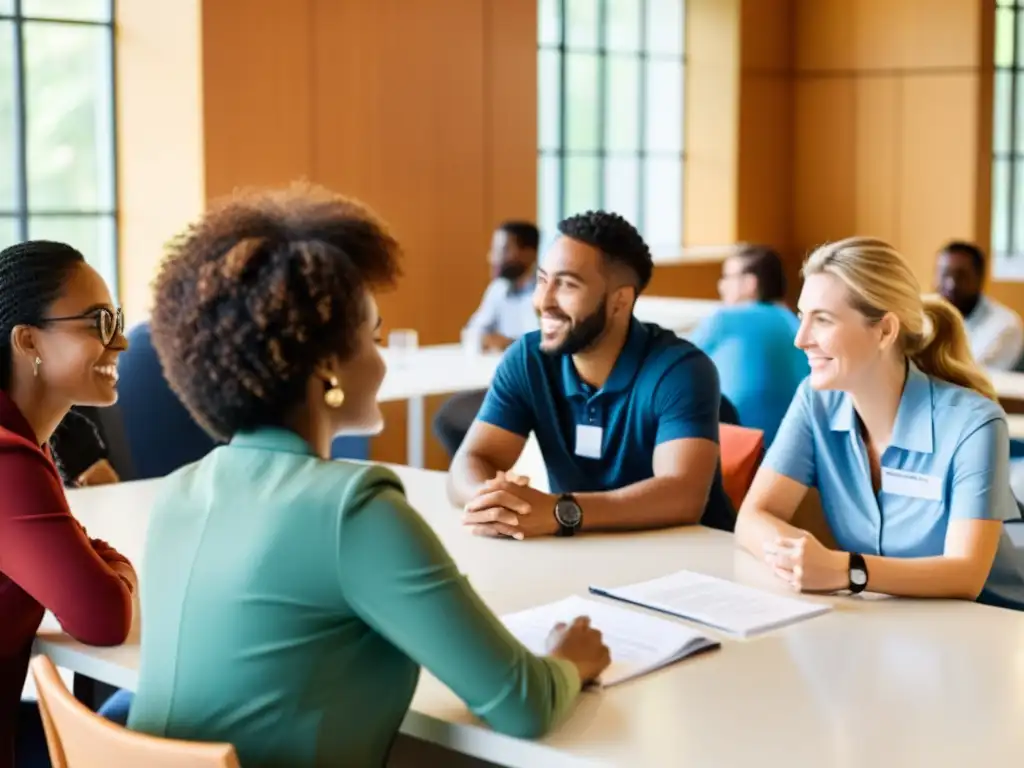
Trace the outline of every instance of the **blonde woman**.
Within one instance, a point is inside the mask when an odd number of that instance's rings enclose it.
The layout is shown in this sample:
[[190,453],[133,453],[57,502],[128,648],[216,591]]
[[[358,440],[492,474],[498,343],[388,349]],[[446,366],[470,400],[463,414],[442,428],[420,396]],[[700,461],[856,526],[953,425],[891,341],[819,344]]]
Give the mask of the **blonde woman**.
[[[766,561],[794,590],[872,592],[915,597],[958,598],[1024,610],[1024,570],[1003,527],[1003,521],[1021,516],[1008,480],[1009,446],[1007,423],[989,382],[973,362],[961,319],[954,308],[940,297],[921,297],[919,285],[904,259],[889,245],[876,239],[852,238],[817,248],[803,267],[805,281],[799,304],[801,323],[795,344],[806,352],[812,373],[800,386],[738,516],[736,533],[739,544]],[[788,523],[810,487],[815,487],[840,550],[832,550]]]

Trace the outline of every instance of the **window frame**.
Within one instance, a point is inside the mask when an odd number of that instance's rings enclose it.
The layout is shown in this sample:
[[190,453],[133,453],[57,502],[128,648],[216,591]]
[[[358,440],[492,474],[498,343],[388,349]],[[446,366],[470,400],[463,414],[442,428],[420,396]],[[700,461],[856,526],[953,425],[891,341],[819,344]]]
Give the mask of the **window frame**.
[[[13,142],[15,182],[14,208],[0,207],[0,221],[14,221],[16,242],[29,239],[30,219],[57,218],[73,220],[93,220],[110,223],[111,238],[112,272],[103,276],[110,281],[110,289],[118,295],[120,271],[120,191],[119,187],[116,71],[117,67],[116,24],[117,0],[106,0],[109,10],[105,20],[29,15],[23,12],[24,0],[10,0],[11,12],[0,11],[0,25],[11,24],[14,43],[13,70],[14,87]],[[106,29],[109,48],[109,89],[107,94],[110,111],[110,144],[107,155],[110,161],[111,207],[88,209],[34,208],[30,205],[30,191],[27,110],[25,32],[25,23],[32,24],[79,26]],[[68,243],[80,249],[81,243]]]
[[[1017,198],[1024,192],[1024,127],[1019,125],[1018,110],[1024,111],[1024,37],[1022,27],[1024,23],[1024,0],[996,0],[994,5],[995,21],[995,41],[992,53],[993,71],[991,176],[990,247],[993,276],[1000,279],[1024,280],[1024,221],[1016,221],[1015,209],[1022,206],[1023,201]],[[1008,15],[1012,29],[1010,60],[1008,64],[999,62],[1001,50],[998,41],[1000,19]],[[1000,88],[1001,73],[1009,76],[1009,93],[1005,102],[1000,101]],[[1003,148],[995,143],[1005,130],[1007,147]],[[1005,211],[1005,221],[996,221],[998,211]],[[1005,166],[1005,179],[999,171]],[[1004,242],[1005,248],[996,247]]]
[[[568,42],[567,8],[568,0],[555,0],[558,21],[558,42],[546,42],[538,32],[538,91],[543,92],[541,80],[544,76],[544,53],[557,55],[558,87],[557,145],[553,148],[544,146],[543,127],[545,104],[538,98],[538,219],[544,239],[550,239],[554,233],[542,231],[552,223],[545,220],[545,193],[554,195],[557,201],[555,222],[580,211],[571,211],[566,208],[566,190],[569,160],[588,158],[597,161],[597,207],[604,208],[607,203],[606,177],[608,160],[625,159],[634,160],[637,165],[635,219],[631,223],[649,240],[647,185],[651,169],[659,159],[678,161],[680,173],[679,200],[683,203],[687,157],[685,135],[686,113],[686,78],[687,64],[686,28],[687,18],[686,0],[679,0],[682,8],[682,42],[679,54],[651,50],[649,36],[650,0],[637,0],[639,19],[637,51],[625,51],[608,47],[608,0],[593,0],[597,9],[597,43],[592,47]],[[679,64],[681,87],[680,151],[651,149],[648,145],[648,67],[653,60]],[[569,58],[580,55],[597,57],[597,145],[595,149],[578,150],[568,148],[568,100],[566,96]],[[609,149],[607,111],[610,94],[609,62],[612,58],[635,61],[638,68],[636,118],[637,146],[635,150]],[[682,204],[679,213],[679,243],[649,243],[653,249],[672,248],[673,254],[683,247],[684,222]],[[557,181],[554,190],[545,190],[545,160],[557,163]],[[543,0],[537,4],[542,13]]]

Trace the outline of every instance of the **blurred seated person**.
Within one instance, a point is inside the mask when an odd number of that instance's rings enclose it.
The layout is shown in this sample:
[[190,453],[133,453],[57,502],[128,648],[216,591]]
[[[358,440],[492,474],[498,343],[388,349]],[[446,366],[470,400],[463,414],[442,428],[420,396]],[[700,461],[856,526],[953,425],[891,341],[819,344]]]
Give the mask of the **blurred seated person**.
[[549,657],[535,656],[515,640],[474,591],[430,527],[410,505],[398,476],[382,465],[329,460],[331,443],[336,434],[375,434],[383,427],[377,397],[386,369],[378,348],[380,321],[374,292],[392,285],[399,272],[399,245],[375,215],[354,201],[302,185],[291,190],[236,197],[211,209],[172,250],[155,280],[152,338],[169,380],[197,421],[226,444],[167,478],[150,517],[141,605],[145,616],[137,694],[130,708],[130,728],[161,737],[233,743],[245,767],[384,766],[424,666],[498,732],[522,738],[540,737],[572,709],[583,683],[594,679],[609,663],[607,649],[585,619],[556,629]]
[[737,409],[740,424],[761,430],[764,434],[765,446],[770,444],[800,383],[809,373],[806,355],[794,345],[799,322],[795,314],[785,305],[786,281],[782,262],[777,252],[767,247],[753,245],[726,259],[719,283],[720,296],[725,306],[703,322],[688,338],[711,358],[718,370],[722,393]]
[[986,266],[985,255],[979,247],[971,243],[953,240],[942,248],[937,257],[936,274],[936,290],[959,311],[963,318],[973,357],[980,366],[998,370],[1012,370],[1018,365],[1024,352],[1024,322],[1014,310],[983,294]]
[[[718,443],[720,397],[717,372],[711,360],[693,344],[656,325],[639,322],[632,314],[637,297],[650,281],[653,265],[650,250],[637,230],[618,214],[598,211],[573,216],[559,223],[560,236],[546,253],[538,275],[534,301],[541,328],[522,337],[507,350],[481,408],[449,471],[449,499],[465,510],[463,523],[476,535],[522,538],[597,530],[633,530],[699,523],[731,531],[735,517],[721,480]],[[508,475],[533,431],[548,471],[551,494],[543,493],[519,478]]]
[[50,447],[63,482],[66,487],[85,487],[119,482],[119,478],[109,459],[106,446],[97,427],[88,416],[72,408],[57,427],[50,441]]
[[[537,227],[529,222],[509,221],[500,225],[494,232],[488,258],[492,271],[492,280],[485,291],[481,303],[464,328],[463,334],[477,334],[484,351],[503,351],[523,334],[537,329],[538,323],[532,300],[539,235]],[[454,456],[481,406],[486,390],[459,393],[447,400],[438,411],[433,422],[434,433],[450,456]]]

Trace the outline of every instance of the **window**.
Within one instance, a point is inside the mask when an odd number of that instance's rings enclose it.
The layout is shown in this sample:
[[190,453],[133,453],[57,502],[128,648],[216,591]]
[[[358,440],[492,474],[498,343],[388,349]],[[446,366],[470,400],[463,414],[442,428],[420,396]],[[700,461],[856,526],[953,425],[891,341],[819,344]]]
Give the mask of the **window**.
[[1000,277],[1024,277],[1024,91],[1024,0],[997,0],[995,39],[994,123],[993,144],[991,245],[994,273]]
[[550,238],[558,221],[568,215],[600,207],[620,214],[637,226],[655,254],[678,251],[682,242],[683,140],[684,0],[539,0],[539,57],[538,68],[539,222],[543,235]]
[[80,249],[114,289],[116,285],[116,204],[114,110],[114,0],[0,0],[0,170],[0,248],[25,239],[50,239],[64,241]]

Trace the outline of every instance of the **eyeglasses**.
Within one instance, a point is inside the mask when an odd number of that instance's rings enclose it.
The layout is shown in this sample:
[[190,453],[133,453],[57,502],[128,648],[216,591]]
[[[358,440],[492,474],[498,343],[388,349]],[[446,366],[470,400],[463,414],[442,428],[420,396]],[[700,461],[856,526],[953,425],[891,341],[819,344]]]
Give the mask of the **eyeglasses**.
[[124,319],[122,309],[113,311],[105,307],[101,307],[80,315],[48,318],[43,319],[46,323],[82,320],[93,320],[97,331],[104,346],[110,346],[116,337],[124,333]]

